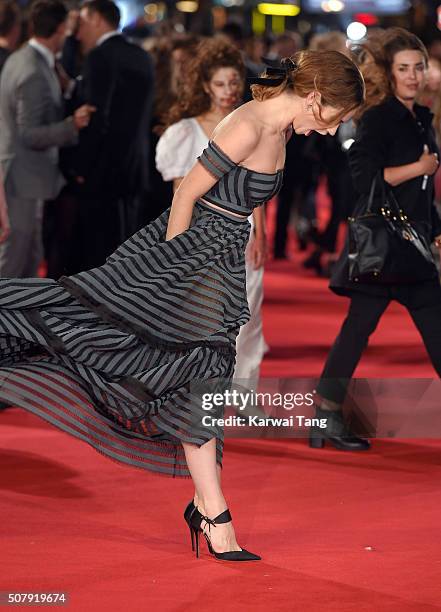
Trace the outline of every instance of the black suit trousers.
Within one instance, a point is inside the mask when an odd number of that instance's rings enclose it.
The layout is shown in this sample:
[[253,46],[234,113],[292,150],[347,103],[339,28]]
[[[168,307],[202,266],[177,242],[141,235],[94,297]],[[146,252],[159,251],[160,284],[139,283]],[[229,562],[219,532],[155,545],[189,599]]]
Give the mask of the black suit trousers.
[[139,229],[139,198],[135,196],[113,196],[109,194],[101,196],[89,196],[85,195],[80,198],[79,223],[79,234],[81,246],[81,270],[86,270],[103,265],[108,257],[128,238]]
[[45,251],[48,268],[48,277],[56,280],[63,275],[70,275],[103,265],[108,257],[128,238],[141,227],[139,206],[141,199],[136,196],[118,196],[107,194],[100,196],[86,193],[74,186],[65,188],[55,202],[47,204],[45,214],[44,233]]
[[370,335],[374,332],[381,317],[392,300],[396,300],[407,309],[421,336],[433,366],[437,373],[441,378],[441,288],[438,282],[415,285],[398,286],[390,288],[387,296],[377,296],[359,292],[353,292],[347,316],[331,349],[326,362],[316,391],[324,398],[340,404],[344,401],[348,385],[353,374],[368,343]]

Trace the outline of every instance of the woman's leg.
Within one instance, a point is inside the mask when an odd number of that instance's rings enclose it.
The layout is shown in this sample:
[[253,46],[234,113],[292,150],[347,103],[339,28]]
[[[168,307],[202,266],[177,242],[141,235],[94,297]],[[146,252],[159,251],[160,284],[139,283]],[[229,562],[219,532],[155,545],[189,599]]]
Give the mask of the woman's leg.
[[438,287],[426,297],[425,293],[415,286],[411,299],[405,303],[416,326],[421,336],[433,366],[440,378],[441,376],[441,291]]
[[360,360],[362,354],[368,343],[369,338],[376,328],[381,317],[390,302],[389,298],[376,296],[360,293],[354,293],[350,305],[348,314],[336,339],[328,355],[317,389],[318,394],[323,398],[323,409],[339,409],[345,398],[348,384]]
[[[217,463],[216,464],[216,469],[219,486],[221,486],[221,478],[222,470],[221,466]],[[197,507],[199,503],[199,496],[198,492],[195,487],[194,495],[193,500],[195,506]],[[185,452],[185,443],[183,446]]]
[[[214,438],[200,447],[192,444],[183,443],[187,464],[194,483],[198,510],[204,515],[212,519],[218,516],[228,507],[221,488],[220,477],[220,467],[216,461],[216,439]],[[216,552],[236,551],[241,550],[237,543],[232,522],[218,524],[210,529],[210,537],[213,547]],[[204,529],[204,521],[201,525]]]
[[340,450],[355,451],[367,450],[371,447],[369,441],[354,435],[346,423],[342,411],[342,405],[346,395],[347,387],[371,335],[389,302],[389,298],[370,296],[362,293],[353,295],[347,317],[335,342],[330,352],[317,388],[321,401],[316,410],[316,417],[326,419],[326,428],[322,430],[313,426],[310,431],[310,446],[317,448],[323,448],[326,439],[336,448]]

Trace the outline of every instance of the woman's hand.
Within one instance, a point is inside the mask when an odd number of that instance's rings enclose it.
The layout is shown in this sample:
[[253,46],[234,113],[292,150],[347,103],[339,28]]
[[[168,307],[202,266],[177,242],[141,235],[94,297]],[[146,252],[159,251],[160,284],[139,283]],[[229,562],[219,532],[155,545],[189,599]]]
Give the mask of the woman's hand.
[[96,111],[96,107],[92,106],[88,104],[84,104],[75,111],[73,115],[73,121],[77,129],[77,130],[81,130],[88,126],[92,115]]
[[435,246],[439,249],[441,249],[441,234],[434,238],[434,242]]
[[421,168],[421,174],[431,176],[437,171],[439,164],[438,153],[430,153],[427,145],[424,145],[424,149],[423,153],[419,159],[419,163]]

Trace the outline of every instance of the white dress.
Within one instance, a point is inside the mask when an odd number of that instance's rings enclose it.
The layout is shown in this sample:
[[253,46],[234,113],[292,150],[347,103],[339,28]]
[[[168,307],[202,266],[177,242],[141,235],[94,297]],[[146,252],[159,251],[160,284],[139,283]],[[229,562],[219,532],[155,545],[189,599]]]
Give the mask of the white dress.
[[[248,220],[252,226],[246,255],[247,298],[251,316],[249,321],[241,328],[236,341],[237,356],[234,377],[235,381],[250,389],[256,390],[259,377],[260,366],[263,356],[267,349],[262,330],[261,307],[263,299],[263,266],[256,271],[248,262],[250,255],[250,246],[254,238],[254,221],[251,214]],[[207,146],[208,138],[196,118],[185,118],[167,128],[159,140],[156,150],[156,167],[166,182],[186,175],[191,169],[195,163],[197,158]]]

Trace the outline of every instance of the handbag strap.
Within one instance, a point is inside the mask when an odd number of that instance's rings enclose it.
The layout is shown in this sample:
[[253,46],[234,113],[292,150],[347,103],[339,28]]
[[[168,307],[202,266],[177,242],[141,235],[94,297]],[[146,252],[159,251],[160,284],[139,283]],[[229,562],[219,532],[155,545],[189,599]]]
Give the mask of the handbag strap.
[[379,177],[379,173],[380,172],[376,173],[372,181],[372,182],[369,194],[367,208],[367,213],[371,213],[372,212],[373,200],[378,177]]
[[371,187],[370,189],[367,207],[367,212],[372,213],[374,197],[377,184],[381,185],[381,190],[382,202],[384,202],[386,198],[385,186],[383,178],[381,174],[381,169],[375,175],[372,181]]
[[401,218],[402,212],[399,205],[397,200],[390,186],[386,185],[385,181],[383,181],[383,183],[385,187],[385,200],[387,194],[387,202],[389,206],[389,208],[391,212]]
[[382,170],[379,170],[373,178],[369,194],[368,202],[367,207],[367,212],[372,213],[375,190],[378,182],[381,187],[381,197],[382,203],[388,203],[389,208],[392,213],[399,216],[401,212],[399,205],[392,190],[387,185],[382,174]]

